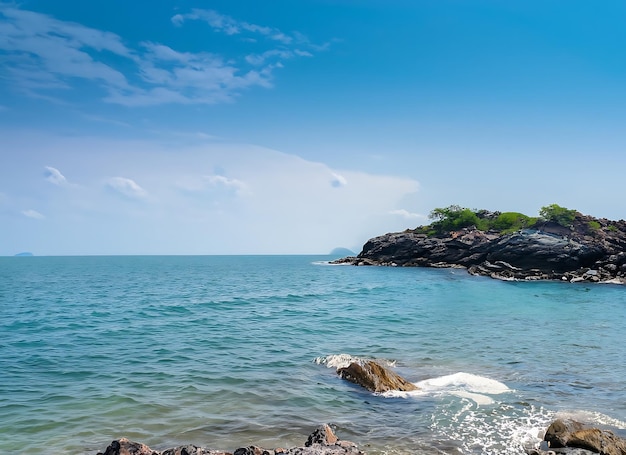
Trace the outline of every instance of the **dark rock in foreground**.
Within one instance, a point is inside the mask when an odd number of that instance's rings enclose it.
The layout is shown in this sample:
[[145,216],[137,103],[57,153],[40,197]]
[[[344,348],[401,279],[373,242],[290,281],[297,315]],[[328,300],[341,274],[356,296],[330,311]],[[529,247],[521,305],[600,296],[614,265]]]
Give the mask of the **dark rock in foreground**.
[[337,371],[340,377],[351,382],[359,385],[372,392],[378,393],[382,393],[394,390],[403,391],[411,391],[419,389],[415,385],[394,372],[373,361],[364,361],[360,363],[356,362],[352,362],[348,367],[340,368]]
[[125,438],[112,441],[105,451],[97,455],[365,455],[355,444],[349,441],[339,440],[330,427],[325,424],[316,429],[309,437],[304,447],[267,449],[256,446],[249,446],[236,449],[233,453],[224,451],[204,448],[193,445],[180,446],[162,451],[156,451],[143,444],[131,441]]
[[544,437],[544,443],[541,448],[527,450],[528,455],[548,455],[558,453],[558,454],[577,455],[597,454],[604,455],[626,455],[626,440],[617,436],[610,431],[589,427],[579,422],[567,419],[557,419],[549,426]]
[[570,228],[550,222],[540,222],[527,229],[507,234],[481,231],[475,228],[466,228],[437,235],[430,235],[412,230],[396,233],[391,233],[370,239],[357,257],[348,257],[332,262],[339,264],[365,265],[446,267],[466,268],[469,273],[505,280],[550,280],[626,283],[626,221],[612,221],[590,217],[578,214]]

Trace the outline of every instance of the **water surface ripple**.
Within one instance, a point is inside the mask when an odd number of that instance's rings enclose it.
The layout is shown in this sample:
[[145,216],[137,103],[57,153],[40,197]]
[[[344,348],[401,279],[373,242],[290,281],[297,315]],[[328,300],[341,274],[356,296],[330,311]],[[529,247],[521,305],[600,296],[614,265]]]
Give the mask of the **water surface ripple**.
[[[463,270],[331,266],[319,264],[328,257],[293,256],[153,257],[60,257],[0,258],[0,452],[92,454],[123,435],[159,449],[189,443],[230,450],[252,443],[269,447],[301,445],[313,428],[326,421],[335,425],[342,438],[357,441],[368,453],[479,454],[519,454],[524,444],[536,442],[538,431],[557,415],[573,416],[622,431],[626,426],[626,349],[623,332],[626,325],[626,289],[620,286],[556,283],[513,283],[468,276]],[[389,360],[402,375],[425,386],[421,393],[410,396],[375,396],[337,378],[327,359],[340,354]]]

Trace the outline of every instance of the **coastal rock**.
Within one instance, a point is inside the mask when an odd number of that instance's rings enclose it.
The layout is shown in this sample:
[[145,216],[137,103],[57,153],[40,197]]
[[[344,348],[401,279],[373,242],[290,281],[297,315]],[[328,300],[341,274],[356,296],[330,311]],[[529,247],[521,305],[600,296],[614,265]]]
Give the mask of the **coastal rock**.
[[160,455],[160,452],[154,451],[144,444],[131,441],[126,438],[122,438],[114,441],[113,440],[104,453],[100,452],[96,455]]
[[603,455],[626,455],[626,440],[620,438],[610,431],[596,428],[590,428],[578,422],[572,420],[558,419],[552,423],[546,432],[544,440],[547,441],[550,448],[556,448],[569,447],[585,449]]
[[437,234],[428,234],[419,229],[381,235],[367,241],[358,256],[345,258],[332,262],[337,264],[397,266],[456,267],[466,268],[469,273],[504,280],[557,280],[573,282],[600,282],[620,284],[626,284],[626,221],[611,221],[577,214],[571,226],[565,227],[553,222],[541,221],[526,229],[504,234],[490,231],[484,232],[473,227]]
[[610,431],[597,428],[588,427],[587,425],[570,419],[556,419],[548,428],[544,437],[544,444],[548,446],[537,449],[531,449],[526,451],[528,455],[546,455],[558,453],[560,454],[575,455],[597,454],[604,455],[626,455],[626,440],[617,436]]
[[222,451],[204,448],[193,445],[185,445],[163,451],[160,455],[231,455],[230,453]]
[[309,447],[315,444],[327,445],[326,446],[335,444],[338,440],[337,436],[334,433],[331,428],[328,424],[324,424],[314,431],[308,438],[305,444],[305,447]]
[[317,428],[308,438],[304,447],[265,449],[254,445],[238,448],[233,453],[190,445],[180,446],[162,451],[156,451],[141,443],[131,441],[125,438],[112,441],[104,452],[100,452],[96,455],[367,455],[358,449],[357,445],[352,442],[339,440],[329,425],[325,424]]
[[394,390],[403,391],[411,391],[419,389],[415,385],[394,372],[373,361],[365,361],[361,362],[352,362],[349,366],[336,370],[340,377],[351,382],[361,386],[372,392],[381,393]]

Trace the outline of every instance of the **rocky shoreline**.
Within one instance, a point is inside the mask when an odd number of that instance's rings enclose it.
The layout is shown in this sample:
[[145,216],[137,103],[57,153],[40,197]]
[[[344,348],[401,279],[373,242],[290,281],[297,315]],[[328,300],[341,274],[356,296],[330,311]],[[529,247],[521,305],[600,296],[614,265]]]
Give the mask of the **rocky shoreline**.
[[282,448],[268,449],[253,445],[241,447],[231,452],[215,449],[206,448],[193,445],[185,445],[160,451],[154,450],[144,444],[124,438],[113,440],[104,452],[100,452],[96,455],[365,455],[355,443],[339,439],[327,423],[319,427],[310,435],[303,446],[286,449]]
[[[144,444],[123,438],[115,440],[103,451],[96,455],[367,455],[353,442],[339,439],[329,424],[322,424],[310,435],[302,447],[268,449],[254,445],[241,447],[231,452],[190,445],[186,445],[160,451],[154,450]],[[540,444],[536,447],[524,447],[523,451],[528,455],[590,455],[594,454],[607,455],[626,455],[626,439],[621,438],[608,430],[588,426],[580,422],[568,419],[556,419],[547,429]],[[373,393],[379,393],[391,390],[414,390],[418,388],[405,379],[381,364],[370,360],[352,361],[348,366],[338,368],[337,373],[341,378],[358,385]]]
[[[104,452],[100,452],[96,455],[366,455],[355,443],[339,439],[327,423],[317,428],[308,438],[304,446],[286,449],[282,448],[268,449],[253,445],[239,448],[232,452],[189,445],[180,446],[162,451],[154,450],[144,444],[123,438],[112,441]],[[591,455],[595,454],[604,455],[626,455],[626,440],[617,436],[611,431],[588,426],[574,420],[562,419],[557,419],[548,427],[542,440],[538,447],[528,447],[523,449],[527,455]]]
[[382,235],[368,240],[358,256],[342,258],[331,263],[338,264],[417,267],[454,268],[465,268],[470,274],[485,276],[502,280],[558,280],[572,282],[598,282],[618,284],[626,284],[626,220],[614,221],[594,218],[577,213],[571,225],[567,227],[554,222],[546,221],[537,222],[528,228],[505,234],[492,231],[482,231],[473,226],[438,234],[424,233],[424,228]]

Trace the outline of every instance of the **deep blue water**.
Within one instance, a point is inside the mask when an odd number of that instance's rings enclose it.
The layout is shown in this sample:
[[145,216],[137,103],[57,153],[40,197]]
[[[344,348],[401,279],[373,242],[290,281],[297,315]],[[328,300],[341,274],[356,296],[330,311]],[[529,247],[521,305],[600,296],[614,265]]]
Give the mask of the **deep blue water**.
[[[515,283],[469,276],[464,270],[335,266],[323,265],[326,256],[153,256],[145,257],[58,257],[0,258],[0,452],[93,454],[122,435],[160,449],[186,443],[231,450],[251,443],[268,447],[300,445],[319,423],[334,423],[339,437],[355,441],[369,453],[519,454],[525,444],[538,443],[537,434],[556,416],[569,416],[610,427],[619,433],[626,428],[626,287],[548,282]],[[375,396],[337,378],[334,367],[341,358],[339,354],[380,359],[423,388],[411,396]]]

